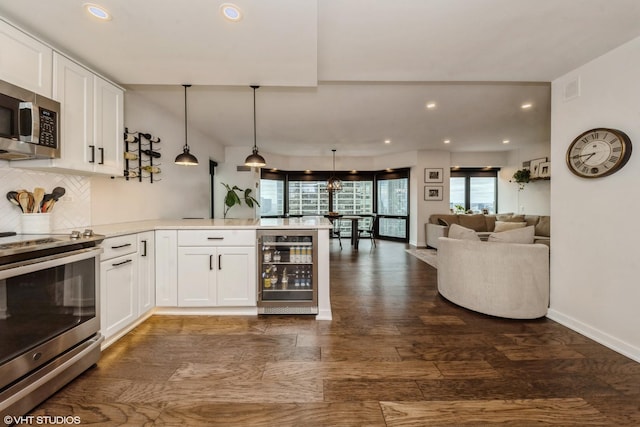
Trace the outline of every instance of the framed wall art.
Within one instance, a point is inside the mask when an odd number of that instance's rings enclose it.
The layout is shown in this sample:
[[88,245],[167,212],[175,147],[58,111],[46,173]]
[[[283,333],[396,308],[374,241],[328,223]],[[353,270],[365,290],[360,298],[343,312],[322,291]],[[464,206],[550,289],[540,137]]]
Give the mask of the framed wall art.
[[551,174],[550,166],[550,162],[547,161],[540,164],[538,170],[538,177],[541,178],[550,178]]
[[540,165],[543,163],[547,162],[547,158],[545,156],[544,158],[532,159],[530,162],[530,178],[536,178],[540,177],[539,174]]
[[443,199],[443,186],[425,186],[424,189],[424,200],[427,201],[442,201]]
[[424,173],[425,173],[424,180],[425,183],[442,183],[443,181],[443,168],[425,168]]

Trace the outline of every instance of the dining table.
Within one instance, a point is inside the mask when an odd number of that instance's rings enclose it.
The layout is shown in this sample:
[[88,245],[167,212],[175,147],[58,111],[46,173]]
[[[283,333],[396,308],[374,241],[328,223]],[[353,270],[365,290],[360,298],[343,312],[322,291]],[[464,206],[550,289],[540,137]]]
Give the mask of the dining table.
[[352,224],[351,229],[351,245],[355,248],[353,249],[358,249],[358,243],[359,239],[358,234],[358,223],[360,219],[366,218],[366,216],[358,215],[344,215],[340,218],[346,220],[351,220]]

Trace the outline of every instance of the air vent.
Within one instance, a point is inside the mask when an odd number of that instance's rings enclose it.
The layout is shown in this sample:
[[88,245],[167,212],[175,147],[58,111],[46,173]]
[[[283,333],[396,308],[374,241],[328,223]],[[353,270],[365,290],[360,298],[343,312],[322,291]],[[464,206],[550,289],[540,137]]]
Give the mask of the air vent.
[[563,98],[565,102],[572,100],[580,96],[580,78],[579,76],[567,82],[564,87],[564,98]]

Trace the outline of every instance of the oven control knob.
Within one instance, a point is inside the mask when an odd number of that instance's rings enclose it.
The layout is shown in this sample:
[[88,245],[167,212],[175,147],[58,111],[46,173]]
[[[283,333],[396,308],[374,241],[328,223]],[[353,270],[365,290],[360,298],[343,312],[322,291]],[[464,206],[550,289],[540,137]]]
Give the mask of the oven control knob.
[[70,238],[73,239],[79,239],[81,236],[81,232],[76,230],[75,230],[71,232]]
[[83,236],[86,238],[92,237],[94,234],[92,230],[90,229],[85,229],[83,233]]

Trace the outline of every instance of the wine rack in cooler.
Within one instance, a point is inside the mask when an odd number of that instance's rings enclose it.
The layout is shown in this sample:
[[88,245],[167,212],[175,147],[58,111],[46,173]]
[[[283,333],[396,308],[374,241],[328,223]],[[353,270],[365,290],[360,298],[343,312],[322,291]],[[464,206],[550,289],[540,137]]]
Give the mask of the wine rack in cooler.
[[258,290],[258,313],[263,314],[318,314],[317,293],[317,230],[258,230],[258,237]]

